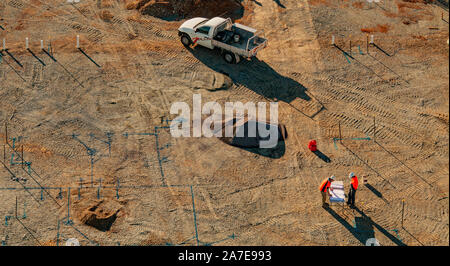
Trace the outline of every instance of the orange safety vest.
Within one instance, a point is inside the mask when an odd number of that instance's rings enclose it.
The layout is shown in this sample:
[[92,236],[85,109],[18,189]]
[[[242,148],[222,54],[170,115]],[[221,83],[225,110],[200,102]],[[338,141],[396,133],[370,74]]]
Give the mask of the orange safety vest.
[[357,176],[353,176],[355,177],[352,177],[351,184],[354,190],[357,190],[358,186],[358,181]]
[[321,184],[319,187],[319,189],[321,192],[325,192],[327,189],[328,188],[330,187],[331,183],[328,179],[327,177]]

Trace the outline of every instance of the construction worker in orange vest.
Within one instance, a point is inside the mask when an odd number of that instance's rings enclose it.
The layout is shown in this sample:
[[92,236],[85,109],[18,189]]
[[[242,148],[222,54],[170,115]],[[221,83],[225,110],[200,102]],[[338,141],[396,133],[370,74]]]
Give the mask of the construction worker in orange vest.
[[354,207],[355,200],[355,196],[358,186],[358,179],[356,175],[352,172],[349,174],[349,178],[351,179],[350,189],[348,194],[348,198],[347,205],[350,205],[350,207]]
[[321,191],[322,199],[322,205],[323,207],[327,205],[329,203],[326,203],[327,193],[330,197],[331,196],[330,189],[331,184],[334,180],[334,176],[331,176],[331,177],[324,179],[319,187],[320,193]]

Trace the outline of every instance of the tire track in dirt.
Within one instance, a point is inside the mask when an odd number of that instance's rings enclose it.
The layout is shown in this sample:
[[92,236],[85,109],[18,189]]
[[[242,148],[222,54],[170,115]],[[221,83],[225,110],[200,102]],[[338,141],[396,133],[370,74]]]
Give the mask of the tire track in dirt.
[[[342,111],[349,110],[353,112],[339,113],[329,111],[331,117],[336,118],[341,117],[346,125],[356,128],[368,134],[373,131],[373,123],[368,122],[370,118],[376,117],[377,129],[376,136],[385,139],[393,138],[399,140],[418,149],[422,149],[422,144],[424,140],[423,134],[412,130],[409,125],[402,121],[414,121],[413,128],[425,131],[430,129],[429,123],[426,123],[426,118],[416,115],[415,119],[410,118],[411,114],[403,110],[395,115],[392,112],[384,111],[389,109],[387,106],[383,108],[385,104],[380,102],[388,102],[391,109],[397,106],[397,103],[383,99],[376,99],[381,96],[376,95],[372,95],[365,90],[348,85],[346,86],[330,77],[313,80],[315,84],[321,84],[314,87],[318,98],[323,98],[321,101],[334,104],[342,108],[334,108]],[[442,130],[447,126],[433,123],[438,128],[435,130]],[[352,111],[357,109],[362,115]],[[336,86],[340,87],[340,90],[335,89]],[[322,81],[326,81],[325,86]]]
[[[383,165],[384,170],[380,170],[389,180],[401,176],[402,183],[401,188],[407,187],[406,189],[402,189],[400,194],[397,189],[393,190],[384,190],[383,197],[384,199],[388,200],[389,204],[385,205],[387,209],[380,211],[378,207],[379,203],[378,201],[371,201],[367,204],[364,204],[364,208],[371,209],[377,209],[378,211],[371,215],[371,219],[386,228],[399,228],[399,217],[391,214],[393,213],[401,213],[401,200],[405,198],[409,200],[414,199],[419,202],[423,201],[427,202],[434,211],[433,213],[421,214],[422,211],[413,209],[406,212],[418,219],[423,220],[424,217],[438,217],[434,222],[429,222],[429,226],[440,226],[442,219],[445,215],[446,206],[439,203],[440,191],[435,188],[431,189],[428,185],[422,182],[414,182],[417,181],[409,177],[408,173],[404,173],[404,169],[401,167],[392,167],[392,162],[380,162],[378,159],[376,165]],[[407,183],[405,178],[409,179]],[[400,186],[397,181],[396,185]]]

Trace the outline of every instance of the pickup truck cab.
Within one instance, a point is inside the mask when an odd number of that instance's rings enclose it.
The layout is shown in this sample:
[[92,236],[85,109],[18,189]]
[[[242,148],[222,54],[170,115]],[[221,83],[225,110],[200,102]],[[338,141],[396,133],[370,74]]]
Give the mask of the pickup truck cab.
[[232,23],[230,18],[225,19],[225,18],[216,17],[211,19],[201,18],[200,17],[188,20],[181,25],[178,31],[182,44],[187,47],[193,44],[196,45],[200,45],[212,49],[220,49],[226,62],[231,63],[238,63],[243,58],[249,58],[257,55],[258,51],[264,49],[267,45],[267,39],[260,37],[263,32],[259,32],[255,29],[236,23]]

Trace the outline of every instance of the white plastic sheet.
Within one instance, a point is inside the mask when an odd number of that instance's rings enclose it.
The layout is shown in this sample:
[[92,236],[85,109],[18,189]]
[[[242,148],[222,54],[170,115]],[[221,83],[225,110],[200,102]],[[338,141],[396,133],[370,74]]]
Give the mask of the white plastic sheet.
[[330,190],[331,195],[330,198],[330,202],[343,202],[345,201],[345,197],[344,186],[343,181],[334,181],[333,183],[332,181],[330,188],[333,188],[331,189]]

